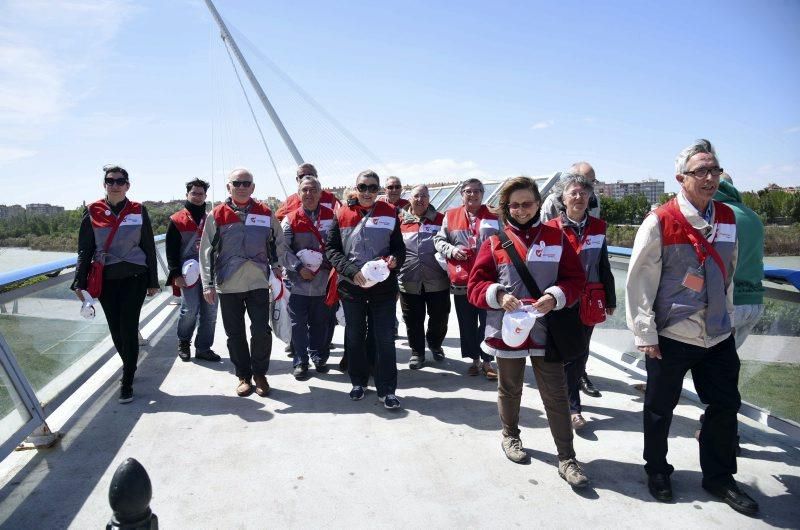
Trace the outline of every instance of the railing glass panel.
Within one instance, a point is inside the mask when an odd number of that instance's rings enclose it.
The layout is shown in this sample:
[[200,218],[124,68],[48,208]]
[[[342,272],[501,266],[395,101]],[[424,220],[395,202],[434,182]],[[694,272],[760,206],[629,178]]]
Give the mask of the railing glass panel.
[[[11,382],[10,378],[4,367],[0,364],[0,442],[4,442],[12,436],[21,428],[33,418],[25,406]],[[0,459],[4,456],[0,454]]]

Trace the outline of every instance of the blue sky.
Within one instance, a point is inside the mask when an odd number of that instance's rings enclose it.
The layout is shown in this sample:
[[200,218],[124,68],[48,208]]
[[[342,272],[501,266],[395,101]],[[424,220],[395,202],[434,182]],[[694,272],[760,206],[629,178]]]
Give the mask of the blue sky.
[[[382,175],[397,174],[407,183],[471,177],[501,178],[518,174],[539,175],[562,169],[578,159],[590,160],[602,181],[660,178],[674,191],[674,155],[697,137],[709,137],[740,190],[759,189],[769,182],[800,186],[800,1],[458,2],[454,1],[342,2],[216,0],[305,159],[318,164],[324,184],[349,184],[358,170],[374,166]],[[224,173],[239,165],[253,169],[259,196],[282,194],[210,15],[202,1],[40,0],[0,0],[0,204],[47,202],[73,207],[101,196],[101,165],[116,161],[130,170],[132,181],[131,198],[166,199],[181,197],[184,180],[214,177],[216,198],[223,194]],[[366,153],[330,124],[269,67],[271,60],[375,154]],[[294,164],[262,111],[256,109],[277,168],[289,186]]]

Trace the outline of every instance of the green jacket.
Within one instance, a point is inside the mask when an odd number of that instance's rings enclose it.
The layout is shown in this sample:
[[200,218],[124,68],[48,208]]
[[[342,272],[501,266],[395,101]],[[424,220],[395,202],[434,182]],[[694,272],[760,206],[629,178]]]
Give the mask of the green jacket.
[[729,182],[721,179],[719,189],[713,198],[728,205],[734,212],[736,218],[738,246],[738,259],[734,276],[734,305],[762,304],[764,289],[762,285],[763,271],[764,227],[758,215],[752,210],[743,204],[739,191]]

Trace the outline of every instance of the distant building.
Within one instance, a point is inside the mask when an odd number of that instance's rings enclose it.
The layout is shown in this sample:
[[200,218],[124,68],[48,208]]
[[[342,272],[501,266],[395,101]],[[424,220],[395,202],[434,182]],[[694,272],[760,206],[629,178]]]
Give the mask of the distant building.
[[18,205],[14,205],[8,206],[4,205],[0,205],[0,219],[4,219],[16,216],[21,215],[26,211],[22,206]]
[[660,195],[664,193],[665,189],[665,182],[655,179],[646,179],[640,182],[635,182],[627,183],[620,181],[613,183],[603,183],[598,180],[595,184],[595,192],[599,195],[619,199],[629,195],[633,195],[640,194],[644,195],[651,204],[656,203]]
[[788,186],[790,187],[782,187],[774,183],[770,183],[765,189],[768,191],[783,191],[792,194],[800,193],[800,187]]
[[27,204],[25,208],[28,214],[37,215],[52,215],[64,212],[65,208],[62,206],[51,205],[51,204],[34,203],[32,204]]

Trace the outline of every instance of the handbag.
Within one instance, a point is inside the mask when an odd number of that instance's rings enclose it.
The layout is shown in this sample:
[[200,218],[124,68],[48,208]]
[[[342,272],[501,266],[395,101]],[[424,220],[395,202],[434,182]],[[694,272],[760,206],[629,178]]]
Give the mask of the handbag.
[[606,301],[605,290],[603,284],[599,282],[587,282],[585,291],[581,294],[580,309],[580,319],[582,323],[588,326],[592,326],[606,321]]
[[93,260],[90,265],[87,278],[87,286],[86,290],[93,298],[98,299],[102,292],[103,277],[106,255],[112,241],[122,221],[127,213],[130,202],[128,202],[119,215],[106,240],[99,260]]
[[[567,362],[572,361],[583,355],[586,351],[587,344],[586,331],[579,314],[579,303],[557,310],[551,310],[545,316],[547,332],[545,350],[545,360],[549,362]],[[506,251],[523,283],[531,296],[537,299],[541,297],[542,293],[532,276],[529,270],[520,257],[513,243],[505,232],[505,227],[501,227],[498,233],[502,248]]]

